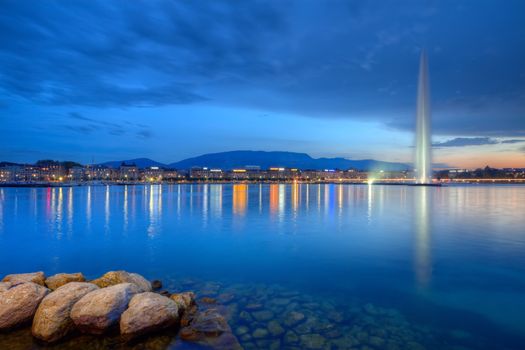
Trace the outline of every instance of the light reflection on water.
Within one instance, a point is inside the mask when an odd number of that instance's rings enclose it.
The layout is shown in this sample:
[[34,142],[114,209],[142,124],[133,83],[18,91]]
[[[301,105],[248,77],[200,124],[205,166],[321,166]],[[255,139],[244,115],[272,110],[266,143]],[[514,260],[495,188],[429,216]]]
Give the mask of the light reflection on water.
[[419,196],[415,196],[415,227],[416,243],[414,266],[417,281],[420,287],[424,288],[427,287],[430,281],[432,272],[432,268],[430,252],[431,247],[430,246],[431,233],[429,200],[430,190],[428,187],[419,187]]
[[92,278],[107,270],[123,268],[141,273],[152,278],[189,277],[247,283],[279,283],[295,289],[321,294],[336,300],[356,296],[404,311],[423,321],[439,307],[443,314],[436,318],[452,323],[458,312],[473,313],[509,331],[525,333],[525,312],[525,305],[520,301],[525,289],[525,186],[454,186],[438,188],[425,187],[325,184],[200,184],[190,185],[107,186],[33,189],[0,188],[0,274],[41,270],[48,272],[82,271]]

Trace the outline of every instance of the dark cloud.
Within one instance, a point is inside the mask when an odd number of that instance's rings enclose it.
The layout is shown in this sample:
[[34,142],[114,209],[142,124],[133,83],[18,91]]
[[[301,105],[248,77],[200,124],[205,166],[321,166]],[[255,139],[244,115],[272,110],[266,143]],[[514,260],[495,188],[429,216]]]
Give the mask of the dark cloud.
[[151,137],[152,133],[149,126],[142,124],[138,124],[127,121],[125,121],[118,123],[87,117],[77,112],[72,112],[67,115],[72,122],[61,126],[70,131],[71,131],[86,135],[100,131],[104,131],[113,136],[120,136],[132,132],[139,138],[145,139]]
[[449,140],[443,142],[433,143],[433,147],[458,147],[471,146],[490,145],[499,143],[498,141],[487,137],[478,137],[474,138],[456,138]]
[[147,139],[152,137],[153,135],[151,131],[147,129],[144,129],[137,131],[137,133],[136,133],[139,138]]
[[525,139],[520,139],[500,140],[487,137],[482,137],[464,138],[460,137],[441,142],[433,143],[433,147],[453,147],[476,146],[486,145],[503,144],[512,144],[525,142]]
[[[6,96],[21,97],[38,104],[98,107],[143,107],[204,102],[222,105],[255,108],[268,111],[289,112],[317,118],[350,118],[380,122],[397,129],[413,130],[418,52],[423,45],[429,50],[433,105],[433,129],[436,134],[498,137],[525,136],[525,75],[520,68],[525,58],[525,2],[517,0],[501,2],[443,1],[405,1],[401,7],[398,1],[335,1],[324,2],[292,0],[262,2],[256,1],[75,1],[30,2],[5,0],[0,13],[0,91]],[[84,123],[79,132],[90,133],[92,124]],[[109,132],[119,134],[119,127]]]
[[523,139],[511,139],[509,140],[504,140],[500,142],[503,144],[510,144],[521,143],[525,142],[525,140]]

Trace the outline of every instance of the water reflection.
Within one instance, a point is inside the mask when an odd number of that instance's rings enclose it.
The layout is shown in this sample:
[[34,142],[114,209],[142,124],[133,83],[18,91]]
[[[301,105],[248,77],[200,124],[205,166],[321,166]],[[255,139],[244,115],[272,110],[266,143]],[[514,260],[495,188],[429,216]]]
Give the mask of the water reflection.
[[105,197],[104,216],[105,220],[105,224],[104,226],[106,235],[107,234],[109,234],[110,230],[110,186],[108,185],[106,186]]
[[92,187],[90,186],[87,187],[86,204],[86,219],[88,230],[90,229],[91,221],[91,212],[92,196]]
[[210,208],[212,217],[217,218],[221,218],[222,216],[223,198],[223,185],[221,184],[213,184],[208,186],[210,186]]
[[233,214],[239,216],[244,216],[247,207],[248,189],[248,185],[244,184],[233,184]]
[[[38,189],[0,189],[0,246],[7,247],[0,255],[0,264],[6,273],[41,268],[47,272],[82,271],[92,278],[110,269],[123,268],[175,284],[168,290],[183,290],[185,277],[213,276],[224,291],[231,293],[231,281],[247,283],[236,298],[247,298],[251,295],[268,305],[263,295],[281,296],[284,283],[300,291],[311,290],[319,297],[304,299],[299,308],[318,311],[323,315],[335,310],[352,310],[348,315],[349,325],[342,333],[355,326],[372,335],[387,317],[388,327],[399,328],[405,335],[405,319],[397,314],[396,309],[420,321],[422,337],[427,337],[438,317],[456,329],[463,320],[446,316],[446,312],[473,304],[472,315],[486,316],[494,309],[502,313],[493,319],[500,320],[505,312],[517,314],[503,321],[508,322],[522,319],[523,272],[524,260],[523,208],[525,188],[444,187],[440,189],[423,187],[307,184],[240,184],[178,185],[102,186]],[[384,303],[386,308],[371,308],[377,315],[361,307],[370,301],[375,306]],[[351,307],[346,301],[355,297],[365,301],[357,308]],[[257,283],[278,282],[279,288],[261,289]],[[465,323],[478,320],[483,317],[465,317]],[[430,326],[422,322],[427,315],[433,319]],[[433,274],[432,264],[440,267],[440,274]],[[67,236],[61,236],[61,224],[67,231]],[[370,329],[370,317],[378,320]],[[319,328],[327,323],[319,317]],[[244,304],[236,301],[240,312]],[[271,309],[284,309],[276,304]],[[109,236],[103,232],[111,227]],[[336,297],[344,302],[335,304]]]
[[209,184],[204,184],[202,190],[203,190],[202,201],[202,212],[203,224],[202,222],[203,227],[206,227],[208,222],[208,211],[209,203],[208,194]]
[[415,210],[414,220],[415,232],[415,272],[417,284],[420,288],[424,288],[428,286],[430,282],[432,273],[431,250],[431,243],[430,210],[429,206],[430,196],[430,188],[426,187],[418,187],[414,196],[415,202]]
[[0,188],[0,233],[2,233],[4,224],[3,225],[4,209],[4,204],[5,198],[4,189],[2,188]]
[[373,191],[374,187],[372,184],[368,184],[367,189],[367,217],[368,223],[370,223],[372,219],[372,215],[373,197]]
[[124,199],[123,204],[124,228],[124,232],[127,232],[128,224],[129,220],[128,205],[128,193],[129,189],[127,188],[130,186],[126,185],[124,187]]
[[149,221],[149,225],[147,231],[149,237],[153,237],[159,233],[161,225],[162,209],[162,185],[155,184],[157,185],[150,185],[148,189],[149,193],[148,207]]
[[269,193],[269,200],[270,212],[273,216],[274,215],[278,212],[279,204],[279,185],[275,184],[271,184],[270,186]]
[[300,189],[300,185],[297,183],[295,183],[291,185],[292,194],[291,195],[292,208],[294,212],[295,213],[296,213],[299,206]]
[[73,215],[74,211],[73,204],[73,187],[68,188],[67,211],[67,235],[71,237],[73,230]]

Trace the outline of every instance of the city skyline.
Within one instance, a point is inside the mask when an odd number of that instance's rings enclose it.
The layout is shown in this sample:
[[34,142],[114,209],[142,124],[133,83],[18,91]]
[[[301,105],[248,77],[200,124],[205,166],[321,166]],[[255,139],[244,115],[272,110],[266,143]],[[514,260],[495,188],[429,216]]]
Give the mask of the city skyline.
[[[0,160],[29,163],[41,159],[75,160],[84,163],[147,157],[163,162],[171,162],[202,154],[242,149],[255,150],[303,152],[315,157],[339,157],[411,163],[412,159],[416,107],[418,54],[423,46],[428,50],[432,99],[434,163],[460,168],[525,166],[525,75],[518,69],[525,56],[525,29],[521,27],[525,5],[519,1],[497,2],[415,2],[402,8],[389,1],[379,8],[365,1],[331,3],[326,8],[315,2],[271,2],[267,4],[218,2],[211,6],[188,3],[79,3],[27,4],[6,1],[0,20],[2,43],[1,51],[0,102]],[[490,17],[492,26],[484,25]]]

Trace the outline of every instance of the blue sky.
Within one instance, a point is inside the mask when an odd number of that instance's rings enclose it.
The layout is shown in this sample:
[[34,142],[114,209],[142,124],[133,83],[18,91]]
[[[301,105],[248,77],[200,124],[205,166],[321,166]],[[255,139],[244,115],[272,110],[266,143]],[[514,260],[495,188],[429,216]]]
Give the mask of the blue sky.
[[525,166],[525,2],[521,1],[285,1],[0,1],[0,160],[31,162],[41,158],[72,159],[84,162],[147,157],[166,163],[205,153],[241,149],[298,151],[316,156],[341,156],[355,159],[370,158],[391,161],[410,161],[412,152],[418,56],[424,46],[429,55],[436,162],[457,166]]

